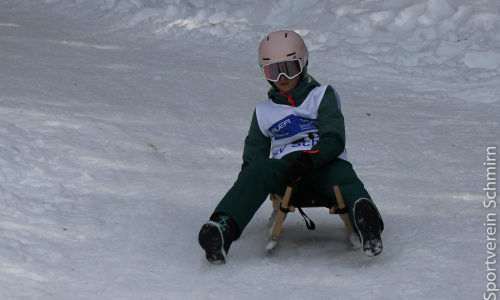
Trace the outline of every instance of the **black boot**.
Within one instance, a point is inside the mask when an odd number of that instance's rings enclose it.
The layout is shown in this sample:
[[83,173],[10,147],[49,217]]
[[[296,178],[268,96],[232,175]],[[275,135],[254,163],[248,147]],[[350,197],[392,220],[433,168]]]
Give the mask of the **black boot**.
[[206,253],[206,259],[210,262],[216,264],[221,264],[225,263],[228,251],[232,242],[236,237],[238,229],[236,223],[229,217],[225,215],[220,215],[214,220],[209,221],[202,226],[199,235],[199,243]]
[[365,255],[370,257],[378,255],[382,252],[383,248],[382,239],[381,241],[382,222],[379,213],[373,204],[368,199],[360,199],[355,203],[354,210],[354,222],[357,228],[363,249]]

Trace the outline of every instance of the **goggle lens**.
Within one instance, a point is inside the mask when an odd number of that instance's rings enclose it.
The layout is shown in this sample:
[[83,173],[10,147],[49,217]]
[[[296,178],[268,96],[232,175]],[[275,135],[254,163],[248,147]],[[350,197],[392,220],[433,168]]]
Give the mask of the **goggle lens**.
[[280,75],[285,75],[288,79],[292,79],[297,76],[302,72],[302,67],[299,59],[290,60],[269,64],[261,66],[265,76],[268,80],[276,82],[279,79]]

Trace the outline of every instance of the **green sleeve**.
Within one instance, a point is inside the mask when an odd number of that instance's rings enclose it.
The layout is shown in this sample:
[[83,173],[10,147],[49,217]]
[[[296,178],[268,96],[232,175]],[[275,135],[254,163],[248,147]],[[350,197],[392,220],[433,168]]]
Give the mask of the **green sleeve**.
[[254,111],[249,131],[245,141],[243,155],[243,162],[241,170],[243,170],[249,164],[253,161],[260,158],[269,158],[270,154],[271,140],[270,138],[265,136],[261,131],[257,121],[256,112]]
[[318,109],[319,142],[310,150],[318,152],[312,154],[314,169],[318,168],[325,164],[334,160],[345,150],[345,131],[344,118],[339,107],[339,102],[338,95],[332,87],[328,86]]

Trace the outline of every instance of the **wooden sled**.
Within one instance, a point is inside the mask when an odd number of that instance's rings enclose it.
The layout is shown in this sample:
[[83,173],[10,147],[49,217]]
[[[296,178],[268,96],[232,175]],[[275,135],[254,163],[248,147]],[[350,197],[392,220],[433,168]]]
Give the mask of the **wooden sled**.
[[276,195],[270,195],[270,198],[273,203],[273,213],[271,216],[269,224],[272,230],[268,244],[266,246],[266,251],[270,252],[275,249],[278,243],[283,223],[289,211],[290,212],[294,212],[296,207],[298,207],[306,222],[308,229],[314,229],[314,223],[305,215],[301,209],[303,207],[325,207],[329,209],[330,214],[339,214],[345,226],[347,234],[353,246],[357,247],[357,237],[351,225],[346,206],[341,194],[338,186],[334,186],[334,190],[335,198],[329,198],[313,192],[301,193],[294,196],[292,201],[292,187],[288,186],[284,196]]

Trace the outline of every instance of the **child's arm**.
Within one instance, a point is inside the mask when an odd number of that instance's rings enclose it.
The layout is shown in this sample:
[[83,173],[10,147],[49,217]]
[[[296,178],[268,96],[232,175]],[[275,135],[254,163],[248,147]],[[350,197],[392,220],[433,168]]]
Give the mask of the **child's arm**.
[[330,85],[324,95],[318,110],[319,137],[319,141],[311,150],[313,151],[320,150],[316,153],[312,154],[313,164],[315,169],[323,165],[336,159],[345,149],[345,131],[344,118],[339,107],[339,102],[338,95]]
[[262,133],[258,124],[256,115],[255,111],[254,111],[251,123],[248,134],[245,140],[243,155],[243,162],[241,170],[242,170],[249,164],[253,161],[260,158],[269,158],[270,152],[271,143],[271,139],[263,134]]

